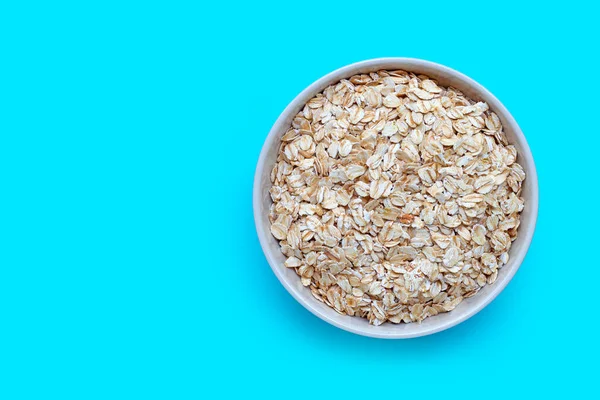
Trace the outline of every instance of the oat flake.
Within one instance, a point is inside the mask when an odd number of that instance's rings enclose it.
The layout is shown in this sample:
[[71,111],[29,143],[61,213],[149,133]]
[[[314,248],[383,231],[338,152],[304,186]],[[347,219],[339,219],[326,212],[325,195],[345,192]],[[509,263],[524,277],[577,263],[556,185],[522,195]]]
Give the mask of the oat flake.
[[444,88],[425,76],[401,71],[379,71],[350,77],[330,86],[310,100],[297,115],[282,139],[277,161],[272,170],[270,195],[273,201],[270,211],[271,232],[279,242],[286,259],[284,267],[293,268],[312,295],[341,314],[366,318],[371,324],[408,323],[453,310],[463,299],[473,296],[485,285],[494,284],[500,268],[508,262],[510,245],[516,239],[520,213],[525,205],[520,192],[526,173],[517,161],[517,150],[507,142],[500,119],[485,103],[472,101],[455,88]]

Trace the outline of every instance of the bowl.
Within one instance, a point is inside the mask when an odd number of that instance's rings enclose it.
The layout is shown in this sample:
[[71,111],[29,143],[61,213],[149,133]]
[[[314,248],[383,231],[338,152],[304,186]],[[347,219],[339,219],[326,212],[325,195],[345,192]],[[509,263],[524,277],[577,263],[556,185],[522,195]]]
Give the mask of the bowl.
[[[265,140],[256,168],[253,191],[253,206],[256,229],[263,251],[270,266],[281,283],[294,298],[308,310],[321,319],[344,330],[364,336],[393,339],[418,337],[442,331],[467,320],[488,305],[508,284],[519,268],[529,248],[536,225],[539,198],[537,174],[533,158],[525,137],[515,120],[501,102],[485,88],[470,78],[452,69],[429,61],[407,58],[379,58],[355,63],[336,70],[324,76],[303,90],[285,109],[276,121]],[[271,169],[276,161],[280,139],[290,126],[291,122],[307,101],[333,83],[356,74],[371,72],[384,69],[393,70],[399,69],[426,75],[438,81],[441,86],[454,86],[473,100],[487,102],[490,107],[500,118],[509,143],[515,146],[518,152],[518,160],[527,174],[521,190],[525,204],[517,237],[509,251],[510,258],[508,263],[500,269],[495,283],[484,287],[474,296],[464,300],[452,311],[429,317],[420,323],[394,324],[387,322],[379,326],[370,325],[364,318],[341,315],[328,306],[315,299],[308,288],[303,287],[299,277],[293,269],[284,267],[285,256],[281,253],[278,241],[271,235],[268,214],[272,201],[269,194]]]

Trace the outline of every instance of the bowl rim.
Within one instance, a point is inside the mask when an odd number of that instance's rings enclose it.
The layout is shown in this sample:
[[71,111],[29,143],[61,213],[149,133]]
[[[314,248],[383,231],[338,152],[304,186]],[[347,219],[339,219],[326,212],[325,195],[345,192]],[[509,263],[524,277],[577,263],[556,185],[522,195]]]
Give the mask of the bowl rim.
[[[539,207],[539,190],[537,173],[533,156],[526,138],[515,119],[505,106],[487,89],[471,78],[455,70],[440,64],[421,59],[400,57],[385,57],[365,60],[349,64],[328,73],[312,83],[298,94],[281,113],[270,130],[261,149],[255,172],[253,186],[253,210],[255,226],[261,247],[269,265],[280,282],[295,300],[314,315],[332,325],[349,332],[368,337],[388,339],[397,339],[412,338],[429,335],[446,330],[461,323],[472,317],[492,302],[510,282],[520,267],[530,247],[536,229]],[[514,134],[519,137],[523,148],[519,155],[529,161],[527,169],[527,178],[532,188],[531,198],[528,202],[532,220],[531,227],[518,238],[523,241],[520,252],[513,256],[513,266],[502,283],[493,285],[490,293],[478,303],[460,316],[425,330],[415,332],[379,333],[377,327],[369,325],[367,329],[358,328],[351,324],[345,324],[331,318],[299,295],[299,289],[288,283],[267,245],[267,238],[258,205],[261,200],[260,178],[265,167],[266,156],[274,141],[279,139],[277,135],[291,112],[295,110],[308,94],[314,95],[320,92],[322,84],[335,76],[349,77],[362,69],[370,68],[382,63],[389,64],[398,64],[397,69],[408,69],[407,64],[412,68],[424,67],[437,70],[441,73],[457,78],[467,83],[474,91],[482,94],[489,98],[490,108],[505,117],[514,129]]]

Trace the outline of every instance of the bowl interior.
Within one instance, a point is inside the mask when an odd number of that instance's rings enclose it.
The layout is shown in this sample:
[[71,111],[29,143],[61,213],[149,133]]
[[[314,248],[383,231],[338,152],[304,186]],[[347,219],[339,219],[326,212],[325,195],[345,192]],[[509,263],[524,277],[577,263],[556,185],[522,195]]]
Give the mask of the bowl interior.
[[[475,314],[495,298],[515,274],[529,248],[536,222],[538,203],[538,186],[534,162],[527,142],[516,122],[507,110],[491,93],[471,79],[455,71],[440,65],[416,59],[400,59],[394,58],[365,61],[342,68],[327,75],[311,85],[296,97],[284,111],[274,125],[265,143],[258,163],[254,185],[254,209],[257,232],[266,257],[278,278],[290,293],[311,312],[330,323],[348,331],[368,336],[386,338],[404,338],[420,336],[437,332],[453,326]],[[525,200],[525,207],[521,215],[521,222],[518,235],[509,252],[510,258],[508,263],[499,270],[498,277],[494,285],[487,285],[474,296],[461,302],[453,311],[426,318],[422,323],[398,324],[385,323],[380,326],[369,325],[366,319],[341,315],[314,298],[308,289],[303,287],[295,271],[284,267],[285,256],[281,253],[278,241],[271,235],[268,214],[272,202],[269,193],[271,185],[270,172],[276,160],[280,139],[289,127],[294,117],[308,100],[331,84],[355,74],[376,71],[382,69],[399,69],[427,75],[436,80],[443,86],[452,86],[460,90],[471,99],[485,101],[500,118],[509,143],[515,146],[518,152],[518,161],[523,167],[526,173],[526,179],[523,184],[522,196]]]

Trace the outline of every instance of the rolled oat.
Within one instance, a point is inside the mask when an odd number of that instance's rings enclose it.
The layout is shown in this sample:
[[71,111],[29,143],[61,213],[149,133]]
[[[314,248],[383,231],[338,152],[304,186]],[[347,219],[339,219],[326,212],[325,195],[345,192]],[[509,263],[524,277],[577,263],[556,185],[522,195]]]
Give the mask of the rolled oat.
[[402,71],[378,71],[341,80],[307,102],[282,138],[277,161],[272,170],[270,192],[273,202],[269,215],[272,235],[280,242],[281,250],[286,257],[285,267],[294,269],[313,296],[342,314],[367,318],[371,324],[412,322],[452,310],[465,298],[473,296],[485,285],[494,284],[500,268],[508,262],[510,245],[515,239],[524,202],[520,195],[525,172],[517,162],[517,150],[507,142],[499,117],[483,102],[475,102],[453,88],[442,87],[428,77]]

